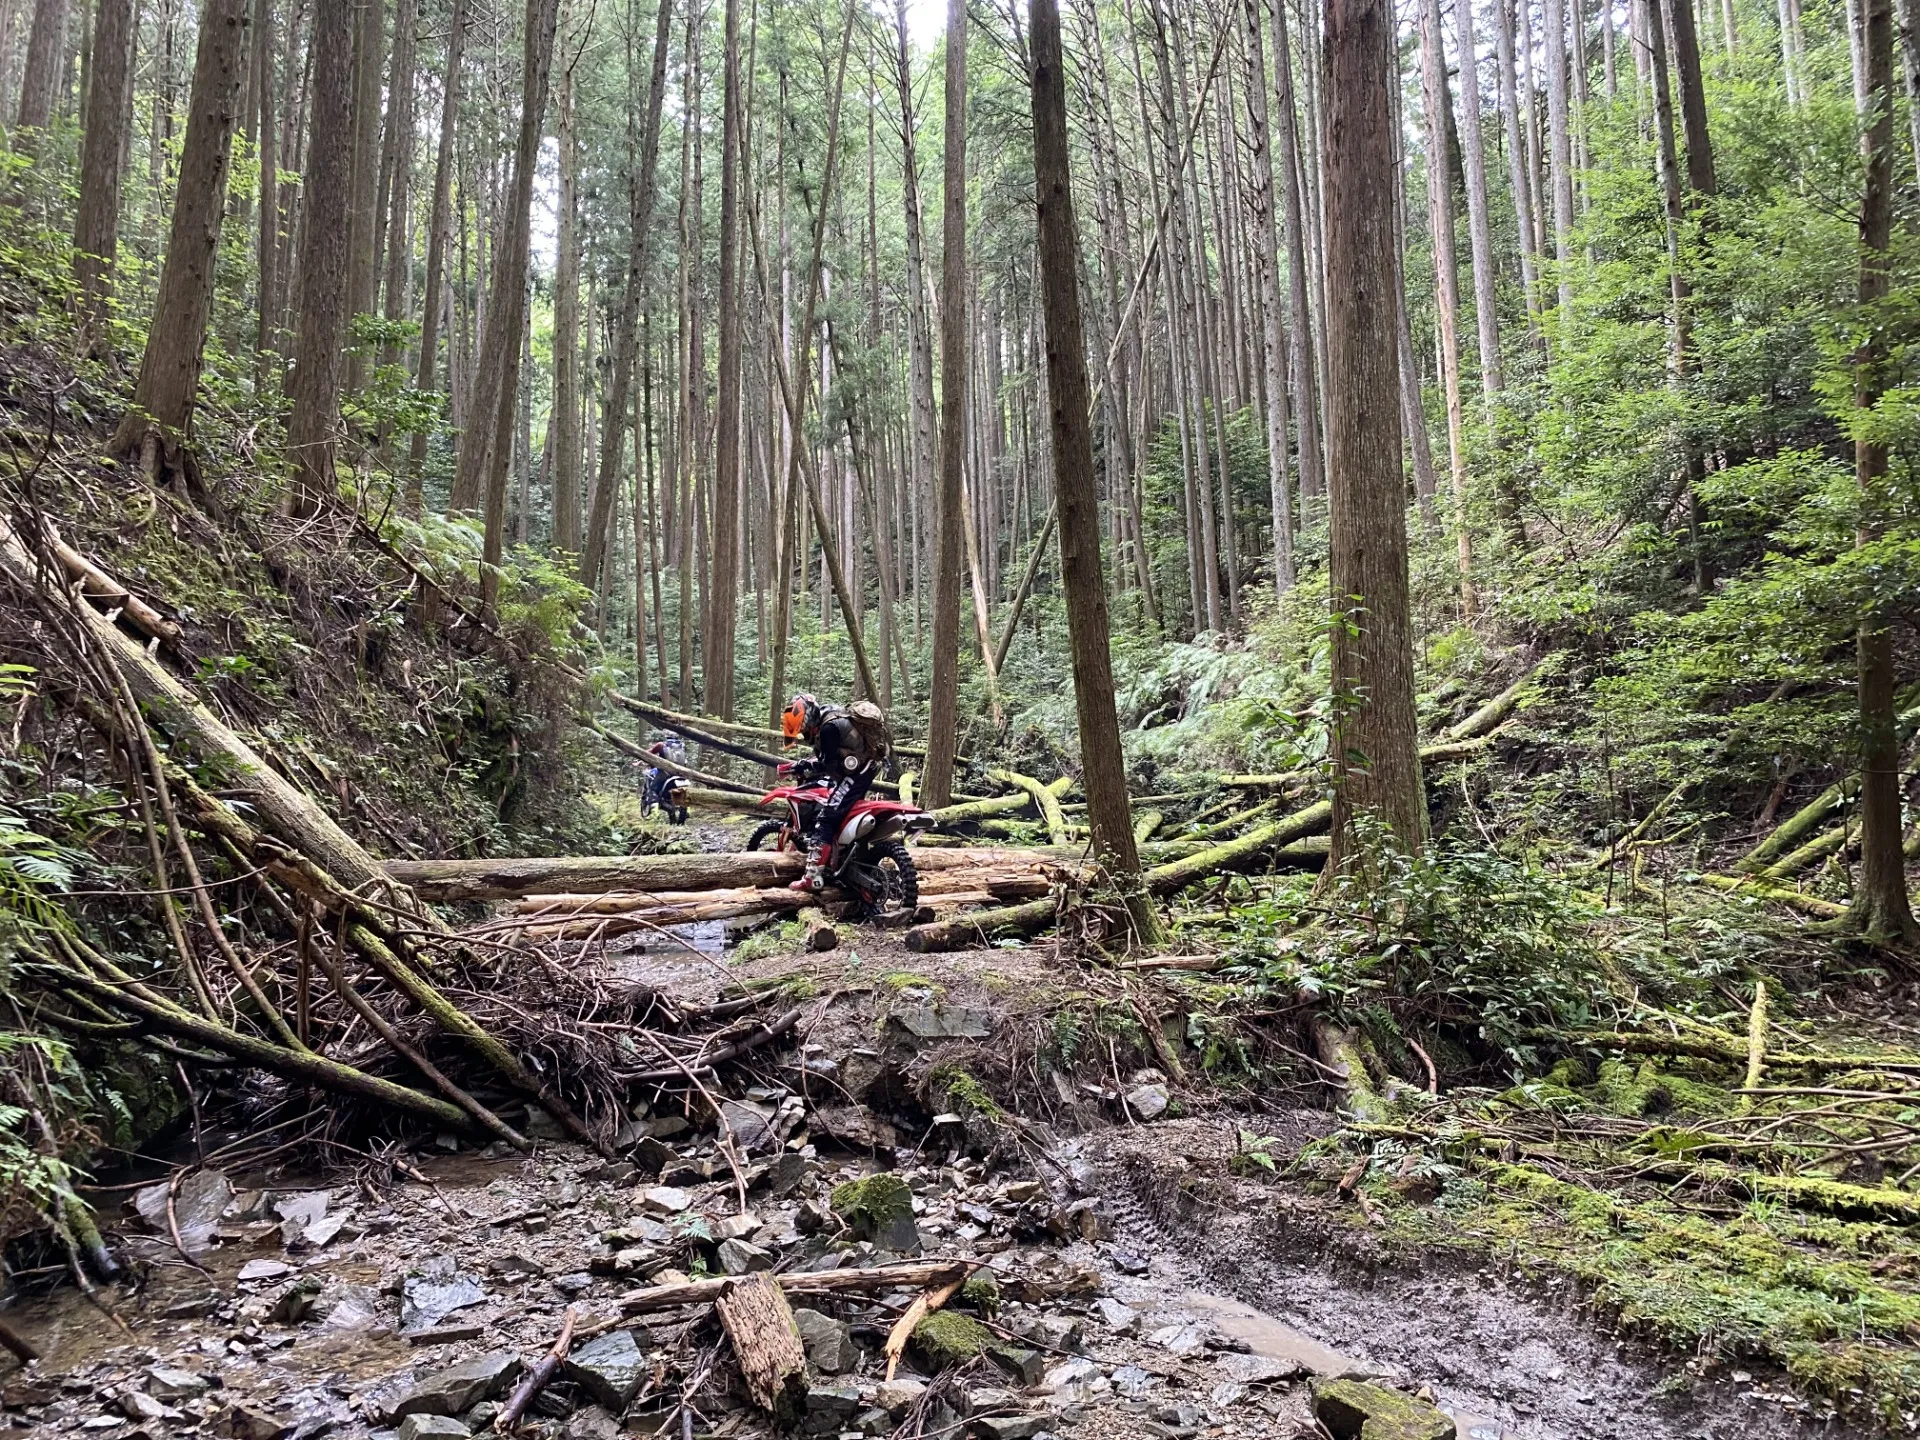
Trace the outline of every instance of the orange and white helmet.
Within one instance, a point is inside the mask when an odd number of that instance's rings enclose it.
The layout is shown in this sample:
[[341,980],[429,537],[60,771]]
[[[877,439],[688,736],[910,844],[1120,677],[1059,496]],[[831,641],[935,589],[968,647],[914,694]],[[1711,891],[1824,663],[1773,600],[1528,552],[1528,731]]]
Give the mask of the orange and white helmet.
[[817,698],[809,692],[798,692],[790,698],[783,712],[782,721],[783,734],[786,741],[812,740],[820,728],[823,710]]

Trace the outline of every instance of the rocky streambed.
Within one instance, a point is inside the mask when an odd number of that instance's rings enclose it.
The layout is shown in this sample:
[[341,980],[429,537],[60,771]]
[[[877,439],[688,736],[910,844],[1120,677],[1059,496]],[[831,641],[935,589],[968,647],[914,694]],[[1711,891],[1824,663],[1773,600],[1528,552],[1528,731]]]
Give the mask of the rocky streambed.
[[[521,1422],[551,1440],[603,1440],[619,1433],[1105,1439],[1329,1435],[1391,1440],[1848,1434],[1764,1379],[1739,1382],[1624,1346],[1577,1309],[1492,1270],[1412,1270],[1367,1250],[1364,1223],[1297,1187],[1233,1173],[1242,1115],[1216,1112],[1163,1071],[1101,1064],[1020,1116],[992,1101],[986,1079],[1007,1093],[1061,987],[1031,955],[954,956],[934,974],[895,972],[881,941],[832,959],[772,957],[760,978],[777,981],[801,964],[823,992],[789,1048],[635,1108],[614,1160],[548,1138],[531,1157],[510,1149],[460,1150],[450,1138],[325,1177],[187,1168],[132,1194],[117,1243],[132,1279],[91,1299],[66,1289],[8,1316],[45,1358],[0,1378],[6,1422],[38,1434],[145,1440],[205,1435],[274,1440],[327,1436],[450,1440],[489,1429],[570,1323],[570,1346]],[[703,1279],[754,1283],[771,1275],[788,1300],[805,1366],[772,1414],[749,1395]],[[1304,1111],[1258,1122],[1296,1148],[1330,1126],[1329,1116]],[[664,1286],[693,1286],[694,1303],[660,1306]]]

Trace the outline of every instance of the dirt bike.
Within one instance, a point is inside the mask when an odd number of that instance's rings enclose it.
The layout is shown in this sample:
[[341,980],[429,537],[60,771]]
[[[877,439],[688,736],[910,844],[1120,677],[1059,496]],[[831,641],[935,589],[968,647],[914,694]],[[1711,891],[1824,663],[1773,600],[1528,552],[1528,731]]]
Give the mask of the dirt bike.
[[[918,877],[906,836],[935,827],[934,818],[916,807],[889,800],[863,799],[851,808],[833,842],[825,868],[826,882],[850,894],[860,904],[864,917],[884,919],[900,914],[911,916],[918,905]],[[767,847],[804,855],[813,811],[828,798],[831,786],[821,780],[777,787],[762,797],[762,804],[784,803],[788,814],[761,822],[753,831],[745,847],[751,851]],[[782,765],[781,775],[791,777],[792,766]]]
[[672,775],[657,767],[645,771],[641,799],[642,816],[648,815],[655,809],[660,809],[671,824],[685,824],[690,816],[685,797],[691,787],[684,778]]

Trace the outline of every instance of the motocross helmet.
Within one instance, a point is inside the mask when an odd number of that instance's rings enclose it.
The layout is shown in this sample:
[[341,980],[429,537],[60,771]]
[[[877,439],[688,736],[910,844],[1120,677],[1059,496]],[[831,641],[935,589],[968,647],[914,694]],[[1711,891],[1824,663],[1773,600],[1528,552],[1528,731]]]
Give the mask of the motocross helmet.
[[782,725],[784,738],[790,743],[796,740],[812,740],[818,732],[822,721],[823,709],[816,697],[808,692],[799,692],[792,696],[783,712]]

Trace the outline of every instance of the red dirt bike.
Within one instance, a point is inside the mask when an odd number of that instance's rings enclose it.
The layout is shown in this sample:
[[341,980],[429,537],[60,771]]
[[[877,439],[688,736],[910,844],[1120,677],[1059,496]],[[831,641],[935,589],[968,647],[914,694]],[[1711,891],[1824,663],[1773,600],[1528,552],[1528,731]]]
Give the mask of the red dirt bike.
[[[868,798],[853,805],[832,843],[825,869],[826,882],[856,899],[866,918],[886,919],[901,914],[912,916],[918,904],[918,877],[905,836],[935,827],[933,818],[919,808],[894,801]],[[762,797],[762,803],[784,802],[788,814],[761,822],[753,831],[745,847],[751,851],[768,847],[804,855],[813,812],[828,797],[830,786],[822,781],[778,787]],[[792,766],[782,764],[780,774],[791,777]]]

